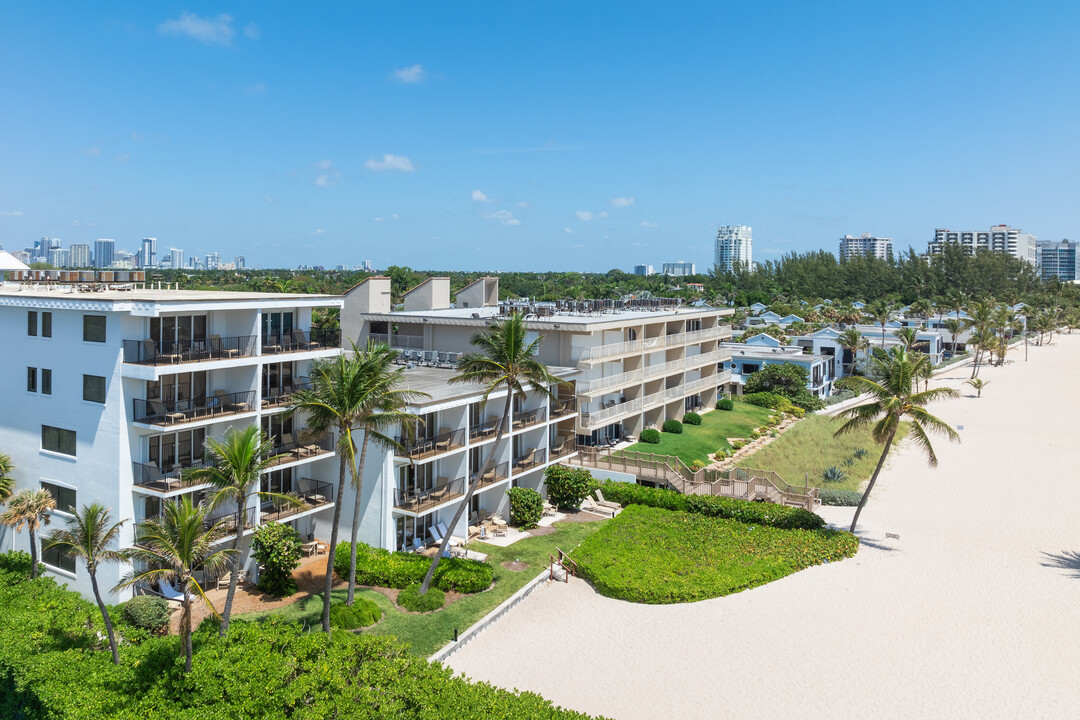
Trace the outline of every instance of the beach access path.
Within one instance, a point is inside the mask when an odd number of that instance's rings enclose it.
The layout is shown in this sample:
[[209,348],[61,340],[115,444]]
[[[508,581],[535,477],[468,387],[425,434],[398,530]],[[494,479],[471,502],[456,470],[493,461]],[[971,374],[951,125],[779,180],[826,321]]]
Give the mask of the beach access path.
[[[923,453],[909,444],[894,453],[861,517],[861,549],[854,558],[805,570],[770,584],[722,598],[682,605],[648,606],[600,597],[582,580],[548,584],[447,660],[453,670],[506,688],[535,691],[565,707],[616,718],[872,717],[883,718],[1062,718],[1080,715],[1080,488],[1080,335],[1056,335],[1052,347],[1032,347],[1025,363],[1023,345],[1009,353],[1010,364],[979,371],[988,382],[980,399],[964,384],[971,367],[954,369],[933,382],[958,388],[963,397],[934,404],[929,410],[960,429],[961,444],[934,438],[940,465],[929,469]],[[823,508],[820,513],[833,524],[848,525],[854,508]]]

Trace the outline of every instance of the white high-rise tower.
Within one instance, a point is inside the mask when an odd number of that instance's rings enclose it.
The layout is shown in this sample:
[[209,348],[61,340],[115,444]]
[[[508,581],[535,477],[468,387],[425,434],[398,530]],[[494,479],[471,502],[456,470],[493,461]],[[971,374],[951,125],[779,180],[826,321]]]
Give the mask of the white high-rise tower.
[[721,226],[718,231],[715,243],[715,267],[724,271],[731,272],[737,266],[745,270],[753,269],[752,248],[752,232],[750,226]]

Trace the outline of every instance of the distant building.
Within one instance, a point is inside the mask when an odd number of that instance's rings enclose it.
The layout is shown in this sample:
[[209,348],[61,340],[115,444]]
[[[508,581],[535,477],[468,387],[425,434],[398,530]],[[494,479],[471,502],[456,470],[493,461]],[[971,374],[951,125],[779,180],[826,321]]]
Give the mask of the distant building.
[[69,263],[68,267],[79,268],[86,268],[91,267],[91,262],[90,245],[85,243],[71,243],[69,251]]
[[1078,254],[1080,254],[1080,244],[1065,239],[1059,242],[1051,241],[1040,241],[1037,246],[1040,272],[1043,280],[1049,280],[1055,277],[1059,280],[1066,282],[1073,282],[1077,280]]
[[184,252],[182,249],[170,248],[170,267],[174,269],[182,269],[184,266]]
[[69,267],[70,254],[67,250],[56,247],[48,250],[48,254],[45,262],[56,268],[62,268]]
[[1036,237],[1017,228],[1012,228],[1006,225],[997,225],[986,231],[964,231],[956,232],[945,229],[937,229],[933,240],[928,243],[928,251],[930,255],[941,254],[945,245],[949,243],[959,244],[968,254],[973,254],[980,249],[996,252],[1004,252],[1037,266],[1038,258]]
[[847,235],[840,239],[838,258],[842,260],[848,260],[869,255],[878,259],[887,260],[892,260],[893,255],[892,242],[891,238],[882,238],[871,236],[867,232],[858,237]]
[[371,260],[363,260],[359,269],[365,272],[374,272],[373,264]]
[[28,265],[32,260],[30,252],[23,250],[15,251],[11,253],[12,256],[21,262]]
[[641,276],[650,276],[655,274],[655,270],[653,266],[645,264],[634,265],[634,274]]
[[714,267],[729,272],[733,271],[736,267],[747,269],[753,269],[752,246],[752,227],[738,225],[736,226],[721,226],[718,230],[715,242],[715,252]]
[[109,267],[117,269],[129,269],[137,266],[138,255],[125,250],[114,250],[113,260]]
[[139,255],[138,263],[141,268],[152,268],[157,267],[157,238],[143,238]]
[[245,256],[234,256],[234,269],[238,270],[242,270],[246,269],[246,261]]
[[113,239],[98,239],[94,245],[94,253],[93,257],[94,265],[99,268],[108,268],[113,267],[115,244]]
[[31,254],[34,262],[49,262],[50,252],[53,250],[59,250],[61,246],[61,239],[46,237],[35,242]]
[[662,274],[675,277],[684,276],[695,275],[695,263],[680,261],[671,263],[665,262],[662,266]]
[[204,266],[206,270],[215,270],[220,268],[222,264],[221,261],[221,255],[215,252],[213,253],[208,253],[205,257],[205,261]]

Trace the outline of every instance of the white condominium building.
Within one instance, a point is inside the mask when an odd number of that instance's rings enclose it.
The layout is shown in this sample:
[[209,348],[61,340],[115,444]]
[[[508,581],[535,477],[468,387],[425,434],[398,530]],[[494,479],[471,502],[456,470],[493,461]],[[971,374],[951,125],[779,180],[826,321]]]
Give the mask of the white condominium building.
[[662,263],[662,274],[674,277],[690,276],[696,274],[696,267],[694,262],[678,261],[680,262],[666,262]]
[[957,243],[969,254],[973,254],[976,250],[983,249],[989,251],[1006,253],[1037,266],[1038,254],[1036,237],[1017,228],[1012,228],[1006,225],[997,225],[986,231],[966,231],[956,232],[945,229],[936,229],[934,239],[928,243],[928,254],[942,254],[945,243]]
[[715,253],[714,266],[718,269],[729,272],[738,267],[749,270],[753,267],[752,238],[752,230],[750,226],[735,225],[737,226],[721,226],[718,230],[715,242]]
[[868,256],[884,260],[893,260],[892,238],[879,238],[865,233],[858,237],[847,235],[840,239],[838,258],[844,260]]

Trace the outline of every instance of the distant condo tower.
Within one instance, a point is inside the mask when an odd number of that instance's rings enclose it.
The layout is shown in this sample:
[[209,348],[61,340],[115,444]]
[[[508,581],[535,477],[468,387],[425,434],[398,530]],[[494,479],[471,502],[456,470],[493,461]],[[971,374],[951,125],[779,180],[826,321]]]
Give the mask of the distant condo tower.
[[866,232],[859,237],[847,235],[840,239],[839,252],[838,256],[841,261],[869,255],[878,259],[891,260],[893,255],[891,238],[882,238],[874,237]]
[[946,229],[937,229],[933,240],[928,242],[928,255],[941,254],[945,245],[952,243],[958,244],[969,254],[974,254],[976,250],[981,249],[996,252],[1004,252],[1033,265],[1038,265],[1037,237],[1018,228],[1013,228],[1006,225],[996,225],[988,231],[963,231],[957,232]]
[[748,270],[753,268],[752,249],[752,231],[750,226],[721,226],[718,231],[715,242],[715,257],[714,264],[717,269],[730,272],[737,266]]

